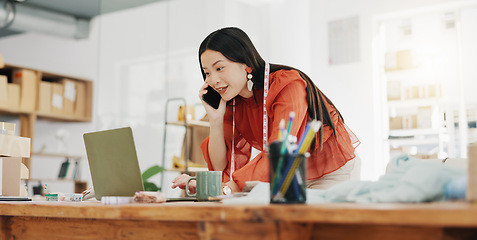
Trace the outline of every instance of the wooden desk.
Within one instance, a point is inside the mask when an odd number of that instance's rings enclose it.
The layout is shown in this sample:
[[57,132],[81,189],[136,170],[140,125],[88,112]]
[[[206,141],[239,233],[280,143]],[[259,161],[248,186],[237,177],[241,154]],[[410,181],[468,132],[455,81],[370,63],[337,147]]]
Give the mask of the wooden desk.
[[190,202],[154,204],[103,205],[97,202],[68,203],[63,202],[6,202],[0,204],[0,239],[153,239],[245,239],[249,240],[282,239],[376,239],[384,240],[393,239],[417,240],[430,239],[477,239],[477,205],[459,202],[455,203],[406,204],[331,204],[309,205],[278,205],[258,206],[248,205],[232,206],[219,203],[198,203]]

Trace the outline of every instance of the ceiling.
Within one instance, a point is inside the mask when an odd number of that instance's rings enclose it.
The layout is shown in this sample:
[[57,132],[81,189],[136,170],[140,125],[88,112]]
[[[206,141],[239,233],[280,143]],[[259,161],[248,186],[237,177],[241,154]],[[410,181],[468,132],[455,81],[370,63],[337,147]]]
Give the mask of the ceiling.
[[[90,19],[103,14],[124,10],[148,4],[160,1],[162,0],[15,0],[16,4],[20,4],[27,5],[31,7],[37,7],[46,10],[71,15],[80,18]],[[21,33],[19,32],[7,29],[0,29],[0,37]]]

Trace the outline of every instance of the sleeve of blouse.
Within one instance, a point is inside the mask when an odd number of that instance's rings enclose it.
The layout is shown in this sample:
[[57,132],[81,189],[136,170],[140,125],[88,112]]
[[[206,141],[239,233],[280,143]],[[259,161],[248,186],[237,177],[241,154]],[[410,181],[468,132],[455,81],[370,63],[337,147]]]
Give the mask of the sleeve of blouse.
[[[244,137],[240,135],[235,137],[235,169],[237,170],[241,168],[248,163],[250,158],[251,152],[251,147],[249,143],[243,138]],[[223,181],[225,182],[229,181],[230,177],[230,161],[232,152],[231,149],[231,140],[226,137],[225,138],[227,149],[227,164],[223,172]],[[209,138],[208,136],[201,144],[200,147],[202,151],[205,160],[207,164],[208,170],[212,171],[216,169],[213,169],[208,150]]]
[[[231,131],[228,130],[232,128],[232,111],[227,107],[224,117],[224,140],[226,145],[227,151],[226,149],[227,163],[225,169],[229,169],[229,161],[230,151],[229,151],[231,143]],[[205,161],[209,170],[212,171],[214,170],[213,167],[208,150],[209,143],[210,139],[210,135],[203,140],[203,141],[200,146]]]
[[[278,77],[276,84],[282,87],[277,91],[272,94],[271,99],[273,99],[271,105],[271,111],[274,115],[269,119],[271,120],[270,125],[271,132],[269,142],[274,141],[278,139],[279,125],[281,119],[285,119],[286,124],[285,129],[288,125],[289,113],[293,110],[295,113],[295,117],[290,134],[297,136],[301,125],[309,119],[306,118],[307,114],[307,110],[308,106],[306,98],[306,83],[295,71],[290,71],[283,74],[283,76]],[[335,125],[339,122],[339,117],[334,107],[325,102],[327,108],[330,113],[332,121]],[[320,131],[323,133],[323,142],[326,142],[328,138],[332,135],[333,131],[331,127],[324,124]],[[280,81],[289,81],[288,83],[284,84]]]
[[206,162],[209,170],[211,171],[213,170],[209,155],[208,150],[209,137],[208,137],[201,143],[200,147],[202,151],[204,159]]
[[285,86],[279,93],[277,93],[270,107],[273,114],[270,118],[270,124],[269,129],[271,129],[271,133],[269,139],[270,143],[278,139],[279,125],[281,120],[284,119],[285,121],[285,131],[288,126],[290,112],[294,111],[295,115],[292,123],[292,127],[289,134],[296,136],[298,136],[298,132],[303,123],[307,121],[307,112],[306,89],[306,83],[300,77],[299,81],[292,81]]

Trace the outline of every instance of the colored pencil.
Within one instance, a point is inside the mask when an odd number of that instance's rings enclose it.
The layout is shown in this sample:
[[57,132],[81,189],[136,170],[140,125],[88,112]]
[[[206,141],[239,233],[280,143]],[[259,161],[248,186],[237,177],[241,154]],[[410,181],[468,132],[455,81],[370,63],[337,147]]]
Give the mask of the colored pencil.
[[295,111],[294,113],[293,111],[289,113],[289,118],[287,130],[283,139],[280,152],[279,159],[273,180],[272,193],[276,193],[278,191],[277,184],[279,180],[281,177],[281,173],[283,166],[284,158],[285,152],[286,154],[287,146],[288,136],[291,130],[292,125],[294,117],[295,117]]
[[281,141],[283,140],[282,137],[284,131],[285,125],[285,120],[283,119],[282,118],[279,124],[278,140]]

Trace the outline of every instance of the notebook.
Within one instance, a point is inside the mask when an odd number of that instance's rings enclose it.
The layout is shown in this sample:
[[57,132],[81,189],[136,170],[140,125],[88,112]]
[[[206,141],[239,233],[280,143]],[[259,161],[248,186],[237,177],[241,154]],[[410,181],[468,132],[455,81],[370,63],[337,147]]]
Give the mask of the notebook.
[[[135,192],[144,190],[141,173],[138,160],[131,127],[129,127],[115,129],[89,133],[83,135],[96,199],[100,201],[102,196],[134,196]],[[192,197],[180,197],[176,198],[168,198],[167,201],[197,201],[197,199]]]
[[87,133],[83,135],[96,199],[100,201],[102,196],[134,196],[135,192],[144,190],[142,179],[137,157],[132,131],[130,127]]

